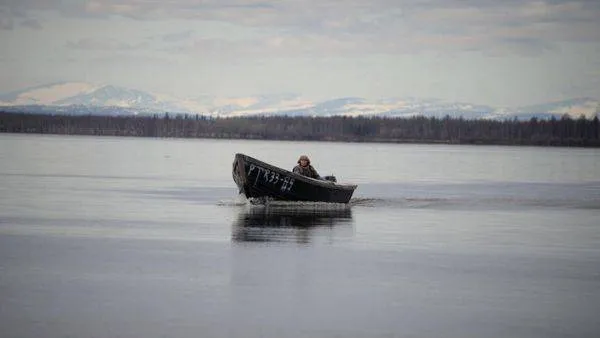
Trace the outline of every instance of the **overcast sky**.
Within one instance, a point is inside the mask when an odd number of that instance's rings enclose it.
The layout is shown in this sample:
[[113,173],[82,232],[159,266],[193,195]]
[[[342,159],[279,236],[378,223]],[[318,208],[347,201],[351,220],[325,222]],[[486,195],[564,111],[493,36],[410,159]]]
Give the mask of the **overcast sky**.
[[348,96],[356,96],[372,99],[391,97],[434,98],[500,106],[516,106],[577,97],[600,98],[600,1],[433,0],[411,1],[387,0],[282,0],[89,0],[0,0],[0,93],[58,81],[81,81],[122,86],[186,97],[203,95],[236,96],[293,92],[314,100]]

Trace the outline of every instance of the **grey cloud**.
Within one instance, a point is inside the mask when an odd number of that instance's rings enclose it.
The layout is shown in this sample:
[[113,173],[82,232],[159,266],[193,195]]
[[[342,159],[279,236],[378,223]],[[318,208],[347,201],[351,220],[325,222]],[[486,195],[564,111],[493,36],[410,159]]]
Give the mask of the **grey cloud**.
[[[85,2],[67,2],[60,0],[7,0],[10,8],[50,10],[54,8],[65,15],[104,18],[114,15],[140,20],[173,19],[219,21],[238,26],[266,28],[273,34],[265,38],[265,49],[280,53],[290,53],[280,46],[272,43],[277,37],[289,48],[298,52],[316,53],[315,49],[322,48],[331,53],[338,47],[338,53],[357,52],[369,47],[372,52],[405,53],[410,50],[483,50],[496,49],[531,54],[533,49],[542,52],[552,50],[560,41],[571,41],[600,43],[600,0],[550,0],[542,1],[504,0],[421,0],[404,3],[393,0],[374,0],[367,2],[360,0],[289,0],[285,1],[265,0],[175,0],[169,1],[147,0],[92,0]],[[186,42],[194,36],[191,31],[162,36],[162,41],[171,43]],[[222,43],[221,48],[241,49],[254,51],[256,40],[236,43]],[[81,47],[73,43],[74,48],[91,48],[85,43]],[[184,43],[180,48],[195,49]]]
[[367,4],[357,0],[339,1],[301,1],[295,0],[285,1],[227,0],[223,1],[209,0],[200,2],[192,0],[165,1],[141,0],[132,1],[94,0],[83,2],[67,2],[59,0],[8,0],[8,5],[13,11],[40,10],[53,10],[71,16],[76,15],[86,17],[107,17],[111,15],[118,15],[141,19],[162,19],[166,18],[218,20],[237,24],[253,26],[288,25],[309,25],[327,18],[354,16],[358,14],[385,10],[392,2],[381,0],[375,0],[371,3]]
[[42,26],[38,20],[32,19],[27,19],[21,22],[21,26],[29,28],[38,30],[42,29]]
[[181,44],[176,51],[197,57],[239,58],[243,56],[244,59],[271,57],[317,57],[340,56],[353,56],[384,52],[385,53],[410,53],[405,44],[383,44],[379,41],[374,41],[365,37],[360,39],[354,38],[339,38],[320,35],[283,35],[275,36],[260,39],[229,41],[214,39],[197,39],[192,43]]
[[27,27],[33,29],[41,29],[42,27],[40,23],[34,18],[28,15],[26,9],[20,6],[18,2],[15,2],[11,0],[7,0],[7,2],[0,5],[0,29],[8,30],[12,30],[18,25],[23,27]]
[[160,1],[152,0],[128,0],[124,1],[106,0],[92,0],[85,2],[67,2],[60,0],[5,0],[13,11],[26,9],[55,10],[73,15],[104,17],[111,15],[118,15],[140,19],[161,19],[168,18],[213,20],[224,21],[239,25],[258,26],[300,26],[306,29],[323,26],[328,22],[348,19],[356,21],[372,16],[385,15],[391,12],[401,12],[409,16],[435,11],[446,14],[450,10],[478,9],[483,14],[478,17],[467,18],[468,22],[480,20],[490,20],[497,24],[505,23],[510,24],[520,21],[534,22],[539,21],[566,21],[597,20],[600,9],[599,1],[593,0],[569,1],[565,0],[528,1],[508,0],[503,1],[491,0],[423,0],[404,3],[393,0],[372,0],[367,3],[359,0],[289,0],[285,1],[265,0],[207,0],[203,1],[187,0]]
[[[597,5],[595,10],[585,9],[586,3],[578,1],[528,2],[516,2],[507,7],[505,2],[477,1],[464,1],[467,6],[460,6],[453,2],[447,2],[445,7],[427,7],[423,6],[411,12],[407,17],[411,27],[417,32],[415,37],[426,40],[437,35],[443,37],[447,31],[452,39],[464,38],[469,41],[467,50],[480,50],[488,52],[496,50],[505,51],[527,55],[534,55],[548,51],[556,50],[558,44],[565,41],[578,42],[600,43],[600,23],[597,19],[600,12]],[[439,43],[437,48],[443,48]],[[480,5],[475,8],[474,4]]]
[[68,48],[82,50],[101,50],[106,51],[131,50],[138,47],[140,47],[129,44],[110,38],[86,38],[73,42],[68,42],[66,45]]
[[0,17],[0,30],[10,30],[14,29],[14,20],[10,17]]
[[556,51],[560,47],[551,39],[545,39],[529,32],[517,29],[513,31],[466,32],[459,30],[448,32],[427,31],[413,32],[391,32],[387,31],[380,35],[360,34],[345,35],[327,34],[274,34],[266,37],[249,40],[229,41],[217,39],[198,39],[178,45],[177,51],[198,56],[231,56],[242,55],[246,58],[271,56],[280,57],[307,56],[355,56],[375,53],[390,54],[411,54],[429,51],[451,52],[472,51],[481,51],[489,55],[496,55],[517,54],[525,56],[536,56],[548,52]]
[[0,30],[12,30],[14,27],[14,22],[12,16],[11,14],[10,16],[10,10],[6,5],[2,4],[0,4]]
[[554,51],[558,49],[558,48],[555,44],[544,41],[544,40],[532,38],[506,38],[502,39],[499,39],[500,44],[497,44],[502,48],[504,48],[515,51],[522,55],[529,56],[537,56],[547,51]]
[[10,14],[15,17],[27,17],[29,11],[48,10],[52,10],[59,9],[66,4],[59,0],[50,0],[46,1],[42,0],[3,0],[4,3],[0,5],[5,7]]
[[[94,0],[87,1],[61,0],[4,0],[5,2],[4,6],[8,9],[13,16],[26,17],[30,17],[33,12],[47,11],[48,12],[56,12],[67,17],[81,17],[86,18],[95,17],[108,18],[108,15],[95,15],[87,11],[86,6],[90,3],[94,3]],[[105,0],[99,0],[99,2],[112,2]]]
[[166,34],[162,36],[162,40],[165,42],[178,42],[188,40],[193,36],[194,32],[193,30],[188,30],[184,31],[170,34]]
[[166,57],[155,56],[151,55],[136,55],[134,56],[123,53],[114,54],[103,56],[98,56],[91,59],[96,64],[100,66],[102,65],[106,66],[115,67],[116,64],[120,67],[134,67],[139,66],[145,63],[156,64],[168,64],[173,61]]

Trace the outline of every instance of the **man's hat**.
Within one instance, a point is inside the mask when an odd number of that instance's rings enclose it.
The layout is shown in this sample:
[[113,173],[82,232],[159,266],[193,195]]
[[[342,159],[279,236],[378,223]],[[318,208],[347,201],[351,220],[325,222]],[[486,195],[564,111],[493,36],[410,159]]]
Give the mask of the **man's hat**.
[[301,160],[305,160],[309,163],[307,164],[310,164],[310,159],[307,157],[309,156],[303,155],[302,154],[298,160],[298,162],[299,164]]

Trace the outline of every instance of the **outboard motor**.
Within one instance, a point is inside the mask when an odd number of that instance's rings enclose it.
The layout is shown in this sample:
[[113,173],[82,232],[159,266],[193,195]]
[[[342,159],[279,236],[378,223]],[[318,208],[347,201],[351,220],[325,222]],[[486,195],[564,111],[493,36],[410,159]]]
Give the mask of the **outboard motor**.
[[333,175],[327,175],[329,176],[324,176],[323,179],[327,181],[329,181],[335,183],[337,182],[337,180],[335,176]]

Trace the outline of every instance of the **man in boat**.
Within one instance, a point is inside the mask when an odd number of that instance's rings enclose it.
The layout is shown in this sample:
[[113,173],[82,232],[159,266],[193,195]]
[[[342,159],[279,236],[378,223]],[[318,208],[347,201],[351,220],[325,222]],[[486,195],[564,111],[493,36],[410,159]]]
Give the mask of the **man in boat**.
[[297,163],[299,164],[293,168],[293,172],[296,173],[309,177],[316,179],[321,179],[320,175],[317,172],[311,164],[309,159],[306,155],[301,155]]

